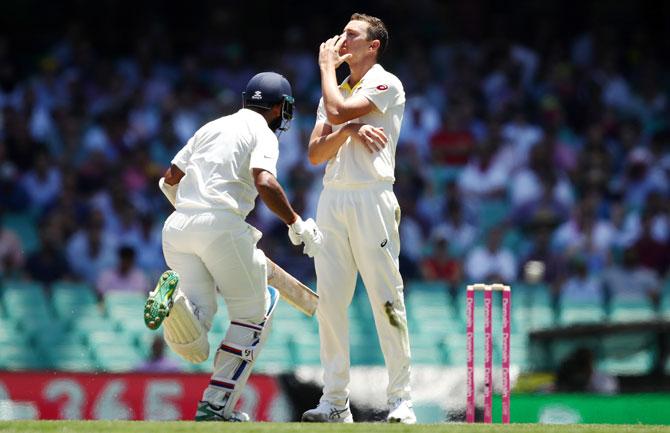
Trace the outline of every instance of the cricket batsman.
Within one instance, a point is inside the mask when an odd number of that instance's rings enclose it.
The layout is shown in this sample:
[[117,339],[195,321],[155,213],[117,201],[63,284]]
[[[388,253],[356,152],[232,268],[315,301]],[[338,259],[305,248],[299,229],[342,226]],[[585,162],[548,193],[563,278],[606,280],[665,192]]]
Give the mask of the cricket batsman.
[[163,252],[170,269],[162,275],[154,291],[150,293],[145,306],[144,319],[149,328],[156,329],[163,324],[166,344],[184,359],[194,363],[205,362],[210,352],[207,336],[217,309],[217,291],[224,297],[230,322],[226,335],[216,349],[212,376],[197,407],[196,421],[249,421],[248,415],[234,409],[253,366],[267,338],[274,310],[279,298],[278,290],[267,286],[267,267],[265,254],[255,246],[262,234],[244,221],[252,209],[257,195],[289,228],[290,239],[295,245],[304,244],[304,253],[311,257],[319,251],[323,236],[312,219],[304,221],[294,211],[276,177],[276,168],[279,152],[276,130],[285,131],[292,117],[294,101],[290,84],[283,76],[273,72],[263,72],[250,79],[243,94],[243,108],[231,115],[219,118],[202,126],[177,154],[158,185],[175,207],[175,211],[166,219],[162,232]]

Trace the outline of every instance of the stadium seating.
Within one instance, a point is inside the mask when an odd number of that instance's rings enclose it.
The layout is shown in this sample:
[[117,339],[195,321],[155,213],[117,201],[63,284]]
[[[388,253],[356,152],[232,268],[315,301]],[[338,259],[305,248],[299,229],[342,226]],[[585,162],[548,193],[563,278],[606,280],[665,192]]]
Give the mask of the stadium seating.
[[593,300],[561,300],[560,308],[559,323],[565,326],[577,324],[595,323],[602,322],[606,317],[606,313],[603,306],[600,302]]
[[[153,339],[161,336],[161,332],[150,332],[144,325],[141,313],[146,295],[139,293],[110,292],[99,302],[93,288],[85,284],[64,281],[54,284],[49,295],[39,283],[11,280],[4,282],[0,291],[0,368],[13,370],[50,368],[68,371],[127,371],[136,368],[149,354]],[[443,283],[408,281],[406,302],[413,362],[417,365],[464,365],[466,356],[464,307],[464,290],[459,291],[454,301]],[[523,369],[532,368],[534,356],[530,351],[527,336],[530,331],[547,327],[604,321],[621,322],[651,319],[658,317],[647,300],[639,302],[613,300],[609,316],[601,305],[563,302],[558,317],[554,311],[547,287],[513,284],[511,356],[512,363]],[[292,369],[299,365],[318,366],[320,362],[317,320],[302,314],[282,300],[277,307],[271,332],[257,366],[258,372],[279,372]],[[352,366],[383,365],[384,361],[378,341],[368,297],[360,280],[349,311],[350,354]],[[592,343],[603,369],[614,374],[632,374],[646,371],[650,366],[651,342],[634,335],[629,342],[625,336],[614,339],[603,339]],[[183,370],[189,372],[210,372],[218,343],[223,339],[228,325],[227,310],[221,298],[209,337],[212,348],[210,359],[200,364],[189,364],[166,350]],[[500,296],[496,292],[493,306],[494,340],[494,362],[501,361]],[[477,308],[475,356],[483,360],[483,303],[478,299]],[[667,286],[662,297],[660,312],[670,319],[670,292]],[[553,346],[551,356],[556,359],[566,356],[575,345]]]
[[597,368],[602,371],[614,375],[638,375],[648,373],[653,361],[653,355],[651,351],[642,351],[635,354],[621,358],[608,357],[602,360],[597,364]]
[[89,346],[85,344],[76,342],[61,342],[47,346],[42,346],[45,353],[49,353],[49,360],[53,368],[66,371],[85,371],[93,369],[95,366],[93,355]]
[[444,339],[438,339],[431,335],[426,335],[418,334],[411,337],[410,344],[413,363],[418,364],[426,364],[430,365],[439,364],[447,364],[449,360],[449,351]]
[[637,321],[652,320],[656,318],[657,314],[648,300],[640,300],[636,301],[626,301],[614,303],[611,308],[610,316],[610,320],[618,322]]
[[53,285],[51,289],[51,299],[53,310],[58,318],[66,320],[73,317],[90,314],[87,310],[96,308],[96,298],[92,288],[88,284],[65,282],[60,282]]
[[4,310],[8,317],[16,319],[21,318],[42,316],[45,317],[51,317],[51,311],[47,297],[41,284],[32,282],[14,280],[12,281],[7,281],[3,284],[4,288],[2,297],[4,306]]
[[[670,288],[666,288],[664,291],[661,302],[661,309],[663,317],[667,320],[670,320]],[[667,280],[670,281],[670,278]]]
[[[300,333],[292,336],[280,344],[288,346],[291,354],[291,359],[294,365],[320,365],[320,347],[319,338],[317,333]],[[264,354],[263,356],[268,356]]]

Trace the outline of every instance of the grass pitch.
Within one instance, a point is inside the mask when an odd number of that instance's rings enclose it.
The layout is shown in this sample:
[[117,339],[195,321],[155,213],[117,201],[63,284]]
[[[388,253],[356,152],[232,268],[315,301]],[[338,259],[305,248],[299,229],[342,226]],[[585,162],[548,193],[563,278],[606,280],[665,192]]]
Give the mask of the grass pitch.
[[419,433],[473,433],[477,432],[494,433],[502,432],[529,433],[624,433],[630,432],[659,433],[670,433],[670,426],[630,425],[542,425],[536,424],[488,425],[447,424],[393,425],[382,423],[358,423],[349,425],[285,423],[199,423],[183,421],[174,422],[126,421],[0,421],[0,432],[35,433],[130,433],[137,432],[160,433],[287,433],[341,433],[380,433],[384,432],[398,433],[402,432]]

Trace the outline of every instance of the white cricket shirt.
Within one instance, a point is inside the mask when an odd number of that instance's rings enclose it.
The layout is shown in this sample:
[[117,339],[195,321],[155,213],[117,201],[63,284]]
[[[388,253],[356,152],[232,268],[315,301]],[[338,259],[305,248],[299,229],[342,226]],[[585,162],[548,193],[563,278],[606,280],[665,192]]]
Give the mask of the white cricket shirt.
[[244,218],[253,208],[257,194],[252,175],[252,168],[264,169],[276,176],[276,167],[279,153],[278,140],[261,114],[247,109],[242,109],[234,114],[217,119],[201,127],[173,159],[172,163],[181,169],[185,174],[179,183],[176,200],[176,210],[230,210],[239,214]]
[[[405,104],[405,93],[401,82],[396,76],[388,72],[380,64],[375,64],[352,89],[348,83],[348,77],[339,87],[340,91],[344,98],[359,94],[365,96],[375,105],[376,109],[361,117],[346,123],[363,123],[378,127],[383,127],[384,131],[388,138],[388,144],[380,151],[370,154],[365,145],[353,137],[346,140],[335,156],[328,161],[323,181],[324,186],[333,185],[343,186],[379,182],[394,183],[395,155]],[[317,112],[317,122],[323,122],[332,126],[334,132],[346,124],[333,125],[328,122],[322,97]]]

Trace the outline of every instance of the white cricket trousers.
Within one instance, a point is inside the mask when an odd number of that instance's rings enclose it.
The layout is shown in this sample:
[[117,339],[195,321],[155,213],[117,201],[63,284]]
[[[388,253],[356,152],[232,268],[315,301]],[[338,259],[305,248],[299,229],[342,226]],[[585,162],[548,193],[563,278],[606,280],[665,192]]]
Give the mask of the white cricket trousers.
[[[321,349],[321,362],[324,369],[324,388],[321,400],[342,405],[349,396],[350,364],[348,310],[355,289],[357,272],[360,273],[370,300],[380,344],[388,371],[387,397],[391,399],[400,398],[410,399],[410,351],[403,291],[403,284],[398,262],[400,244],[398,227],[400,220],[400,209],[391,184],[384,183],[345,188],[326,186],[320,196],[317,212],[317,224],[324,234],[324,246],[315,257],[317,288],[320,299],[317,311]],[[384,304],[391,302],[396,317],[400,320],[402,326],[392,326]]]
[[267,289],[266,260],[264,253],[255,246],[261,236],[260,232],[248,224],[238,215],[229,211],[188,212],[182,211],[175,211],[167,218],[162,231],[163,252],[168,266],[179,274],[180,278],[179,288],[195,307],[194,311],[205,328],[210,329],[213,317],[217,310],[216,293],[217,286],[225,301],[229,319],[250,321],[257,323],[264,319],[270,300]]

